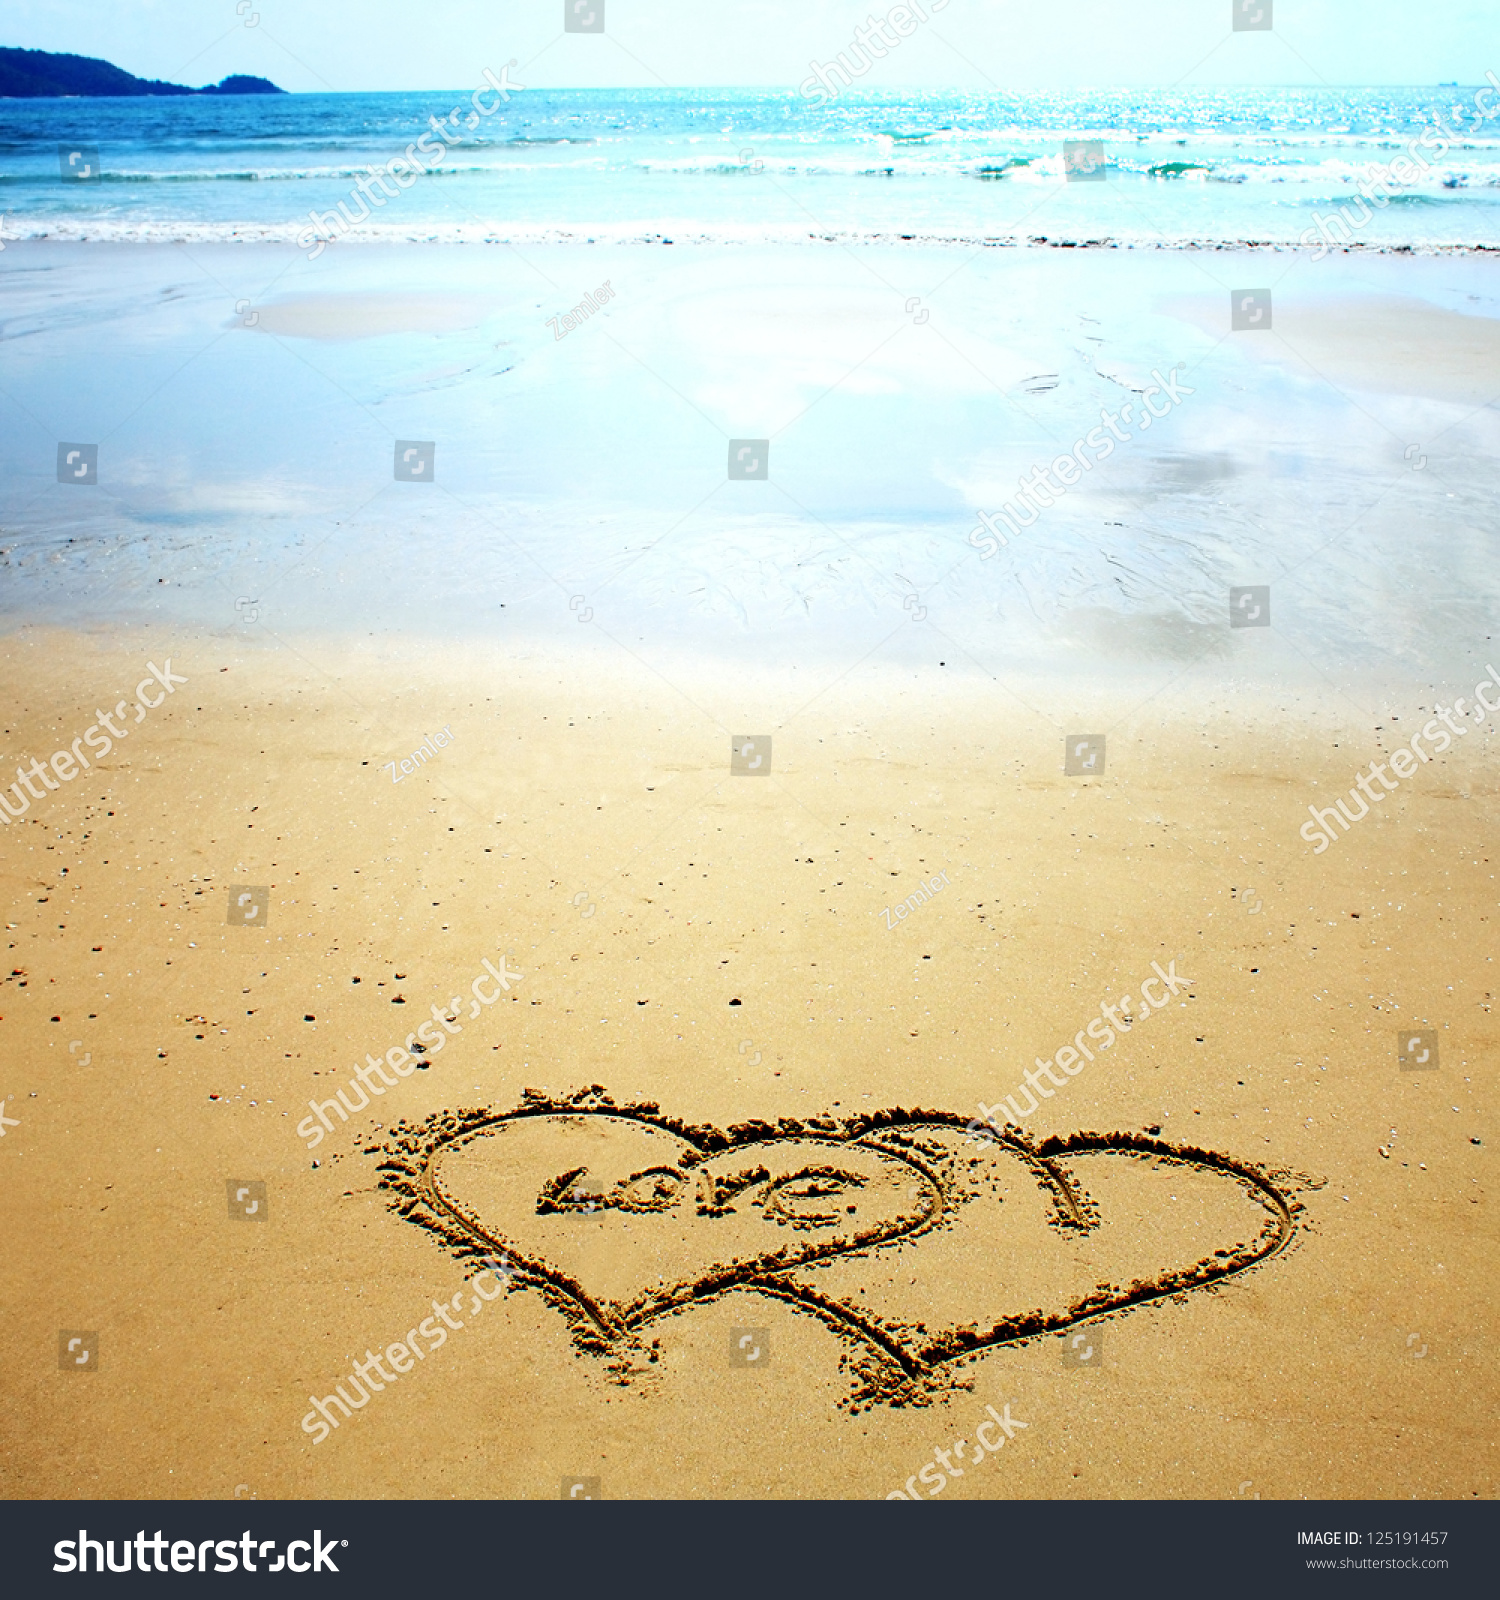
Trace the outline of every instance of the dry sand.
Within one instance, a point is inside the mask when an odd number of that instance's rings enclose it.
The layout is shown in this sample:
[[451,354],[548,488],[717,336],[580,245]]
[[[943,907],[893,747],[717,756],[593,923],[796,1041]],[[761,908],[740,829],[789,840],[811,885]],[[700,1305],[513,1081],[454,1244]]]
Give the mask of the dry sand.
[[[1374,293],[1331,295],[1310,293],[1293,285],[1283,292],[1273,290],[1271,325],[1263,335],[1258,329],[1232,335],[1237,350],[1282,365],[1303,378],[1328,381],[1340,388],[1423,398],[1478,407],[1493,405],[1500,396],[1500,320],[1488,315],[1471,315],[1407,296]],[[1172,302],[1166,308],[1215,336],[1223,335],[1227,313],[1223,298],[1194,297]]]
[[[1486,1181],[1494,1144],[1494,745],[1477,729],[1319,858],[1297,836],[1301,820],[1412,725],[1364,722],[1346,700],[1237,690],[1219,675],[1084,697],[1060,684],[995,684],[938,667],[748,676],[444,646],[299,639],[284,648],[142,630],[133,640],[27,631],[4,640],[7,766],[67,746],[155,660],[190,679],[109,758],[0,831],[10,975],[0,993],[6,1410],[0,1430],[0,1492],[13,1497],[551,1497],[568,1475],[598,1477],[603,1496],[884,1497],[997,1409],[1028,1426],[944,1496],[1487,1497],[1497,1493],[1494,1238]],[[1254,1240],[1267,1215],[1230,1176],[1164,1158],[1183,1149],[1221,1152],[1297,1207],[1286,1245],[1246,1270],[1089,1323],[1103,1368],[1064,1365],[1065,1334],[1003,1343],[881,1390],[881,1358],[861,1329],[811,1308],[819,1294],[918,1353],[949,1329],[1064,1311],[1097,1284],[1149,1283]],[[443,1179],[469,1212],[535,1268],[477,1313],[463,1244],[399,1216],[376,1168],[395,1124],[480,1107],[489,1117],[595,1086],[660,1108],[655,1124],[555,1115],[457,1149]],[[1088,1229],[1061,1227],[1056,1199],[1012,1148],[981,1171],[960,1127],[1151,970],[1174,960],[1192,988],[1047,1099],[1024,1136],[1131,1133],[1159,1153],[1056,1156],[1091,1210]],[[295,1128],[371,1052],[383,1055],[505,953],[522,978],[433,1057],[310,1151]],[[757,1290],[738,1279],[611,1344],[541,1281],[545,1262],[603,1304],[663,1295],[721,1261],[832,1241],[840,1253]],[[317,1397],[458,1293],[460,1329],[318,1445],[299,1425]],[[739,1156],[684,1159],[683,1125],[719,1128],[792,1121],[754,1156],[781,1189],[707,1218],[676,1187],[740,1172]],[[908,1139],[838,1150],[854,1121],[895,1106],[939,1113]],[[1104,777],[1063,776],[1063,733],[1108,731]],[[731,734],[773,734],[770,777],[730,777]],[[1439,1031],[1439,1071],[1398,1071],[1397,1028]],[[61,1328],[98,1333],[97,1373],[58,1370]],[[447,723],[454,741],[398,786],[384,768]],[[266,1183],[266,1222],[229,1221],[226,1180]],[[269,886],[266,925],[227,925],[228,890]],[[944,870],[950,884],[892,929],[881,912]],[[586,1167],[618,1198],[591,1212],[563,1190]],[[733,1365],[737,1329],[770,1340],[761,1366]]]

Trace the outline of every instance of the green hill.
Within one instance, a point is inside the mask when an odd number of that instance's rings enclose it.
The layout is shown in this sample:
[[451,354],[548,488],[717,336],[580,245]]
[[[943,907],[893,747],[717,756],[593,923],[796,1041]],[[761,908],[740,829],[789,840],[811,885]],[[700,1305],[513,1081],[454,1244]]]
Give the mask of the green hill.
[[45,51],[0,47],[0,98],[177,96],[205,94],[280,94],[286,92],[263,78],[233,74],[218,84],[198,89],[159,81],[140,79],[101,59]]

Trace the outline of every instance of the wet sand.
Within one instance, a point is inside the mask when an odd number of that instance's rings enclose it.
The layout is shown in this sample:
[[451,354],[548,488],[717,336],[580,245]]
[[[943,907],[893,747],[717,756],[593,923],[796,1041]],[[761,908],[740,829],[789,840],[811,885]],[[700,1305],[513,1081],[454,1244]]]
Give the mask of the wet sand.
[[[917,607],[993,671],[1190,661],[1218,645],[1230,586],[1272,584],[1289,665],[1341,684],[1354,672],[1425,683],[1465,676],[1500,604],[1490,532],[1500,435],[1490,397],[1499,309],[1492,261],[1231,252],[1006,250],[553,247],[530,251],[339,246],[312,265],[282,248],[223,245],[196,250],[18,241],[2,256],[13,428],[0,434],[10,499],[0,537],[0,616],[6,625],[244,627],[247,610],[280,635],[378,632],[565,644],[584,609],[628,649],[670,640],[688,655],[849,665],[910,624]],[[1087,471],[1041,510],[1020,508],[1017,488],[1094,432]],[[1273,288],[1273,332],[1230,332],[1230,291],[1244,285]],[[57,482],[59,439],[98,444],[97,484]],[[728,444],[766,440],[768,478],[729,479]],[[563,339],[551,323],[608,279],[616,295]],[[1025,527],[997,554],[979,521],[1009,504]],[[1175,372],[1181,402],[1139,414],[1153,374]],[[413,442],[433,444],[430,472],[397,479],[395,461]],[[153,396],[121,422],[120,396]]]

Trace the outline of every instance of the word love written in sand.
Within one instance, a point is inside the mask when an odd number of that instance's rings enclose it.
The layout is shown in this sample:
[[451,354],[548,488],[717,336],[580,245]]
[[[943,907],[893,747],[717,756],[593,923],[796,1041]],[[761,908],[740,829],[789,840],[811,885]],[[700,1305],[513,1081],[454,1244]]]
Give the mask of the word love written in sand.
[[619,1105],[597,1085],[564,1100],[529,1091],[519,1109],[443,1111],[372,1146],[393,1212],[431,1232],[460,1260],[507,1251],[519,1286],[535,1286],[567,1320],[580,1350],[606,1357],[623,1382],[645,1379],[657,1358],[642,1336],[652,1322],[735,1290],[754,1289],[819,1318],[848,1345],[857,1387],[850,1403],[901,1402],[944,1382],[952,1364],[982,1352],[1212,1285],[1269,1261],[1292,1245],[1301,1208],[1293,1194],[1308,1181],[1146,1135],[1084,1132],[1034,1143],[1010,1126],[981,1149],[965,1138],[964,1116],[917,1109],[744,1124],[724,1131],[665,1118],[655,1104]]

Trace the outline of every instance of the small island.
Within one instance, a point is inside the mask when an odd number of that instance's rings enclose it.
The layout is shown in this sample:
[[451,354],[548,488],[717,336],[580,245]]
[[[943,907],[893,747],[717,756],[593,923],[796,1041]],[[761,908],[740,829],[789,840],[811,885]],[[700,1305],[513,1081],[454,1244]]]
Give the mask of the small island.
[[121,97],[207,95],[282,94],[287,92],[263,78],[240,74],[230,75],[215,85],[198,88],[139,78],[101,59],[37,50],[0,47],[0,98]]

